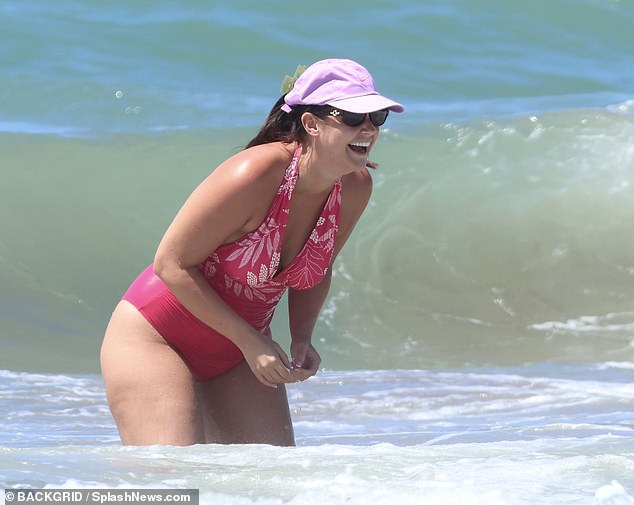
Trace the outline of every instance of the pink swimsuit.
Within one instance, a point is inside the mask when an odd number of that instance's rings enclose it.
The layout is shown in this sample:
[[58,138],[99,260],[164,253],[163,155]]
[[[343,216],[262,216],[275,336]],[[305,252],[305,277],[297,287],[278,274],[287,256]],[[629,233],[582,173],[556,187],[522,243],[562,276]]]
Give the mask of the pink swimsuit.
[[[219,247],[198,267],[211,286],[233,310],[260,332],[267,333],[276,307],[286,288],[307,289],[314,287],[323,279],[331,263],[338,226],[341,197],[341,180],[336,182],[309,238],[297,257],[279,273],[282,238],[287,221],[292,194],[297,179],[301,149],[297,148],[266,217],[258,229],[231,243]],[[198,319],[185,308],[154,273],[151,264],[132,284],[122,298],[134,305],[161,335],[183,358],[197,381],[208,380],[229,370],[244,359],[240,350],[228,339]]]

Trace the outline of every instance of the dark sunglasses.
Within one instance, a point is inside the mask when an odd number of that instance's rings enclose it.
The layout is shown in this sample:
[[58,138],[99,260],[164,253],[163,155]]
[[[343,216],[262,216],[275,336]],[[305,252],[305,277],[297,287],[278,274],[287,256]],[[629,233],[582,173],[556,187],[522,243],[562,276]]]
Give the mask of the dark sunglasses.
[[[365,120],[367,113],[354,113],[334,108],[328,114],[334,117],[340,117],[344,124],[350,127],[356,127],[362,124]],[[386,121],[390,111],[386,109],[381,110],[369,113],[371,123],[376,127],[382,126]]]

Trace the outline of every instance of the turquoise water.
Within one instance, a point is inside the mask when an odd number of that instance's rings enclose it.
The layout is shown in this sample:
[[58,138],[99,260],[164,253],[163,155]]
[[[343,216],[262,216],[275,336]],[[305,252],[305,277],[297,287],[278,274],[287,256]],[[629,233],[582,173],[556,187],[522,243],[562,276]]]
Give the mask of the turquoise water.
[[[634,216],[634,85],[632,81],[634,4],[626,1],[444,2],[295,2],[37,1],[0,1],[0,400],[4,414],[0,430],[0,484],[60,487],[200,487],[202,503],[307,503],[634,504],[634,370],[634,239],[630,231]],[[372,201],[337,264],[332,289],[314,337],[326,368],[318,377],[289,391],[299,447],[291,450],[264,447],[122,448],[106,407],[97,363],[101,336],[113,306],[136,274],[149,262],[166,226],[195,184],[250,139],[278,96],[282,78],[299,64],[334,56],[354,58],[370,69],[381,92],[405,104],[407,113],[391,116],[372,155],[379,164]],[[277,339],[287,345],[286,314],[281,306],[272,329]]]

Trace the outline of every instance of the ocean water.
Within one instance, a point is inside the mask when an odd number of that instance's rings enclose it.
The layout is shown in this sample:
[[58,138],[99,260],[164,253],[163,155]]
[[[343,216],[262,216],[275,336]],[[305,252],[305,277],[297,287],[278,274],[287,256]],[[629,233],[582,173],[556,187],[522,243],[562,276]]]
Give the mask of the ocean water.
[[[200,488],[203,504],[351,503],[634,505],[634,164],[633,3],[623,0],[359,2],[203,2],[58,0],[0,1],[0,487]],[[255,132],[278,96],[282,78],[301,64],[332,56],[353,58],[369,68],[381,92],[404,103],[407,113],[391,115],[372,156],[379,164],[372,201],[336,265],[331,292],[314,336],[325,367],[316,378],[288,388],[298,445],[295,449],[262,446],[122,447],[107,408],[98,366],[99,345],[109,314],[131,280],[151,259],[161,235],[186,196],[219,162],[242,148]],[[287,346],[286,312],[281,305],[273,325],[274,337]]]

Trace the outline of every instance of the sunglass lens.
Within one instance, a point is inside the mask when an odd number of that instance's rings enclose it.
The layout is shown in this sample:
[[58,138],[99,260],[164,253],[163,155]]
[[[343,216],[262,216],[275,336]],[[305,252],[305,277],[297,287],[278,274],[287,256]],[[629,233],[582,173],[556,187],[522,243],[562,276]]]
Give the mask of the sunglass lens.
[[351,127],[355,127],[360,125],[365,119],[365,114],[360,113],[356,113],[345,111],[341,111],[341,115],[343,123]]
[[387,119],[389,113],[389,109],[384,109],[382,110],[381,110],[370,113],[370,119],[373,125],[377,127],[378,127],[384,124]]

